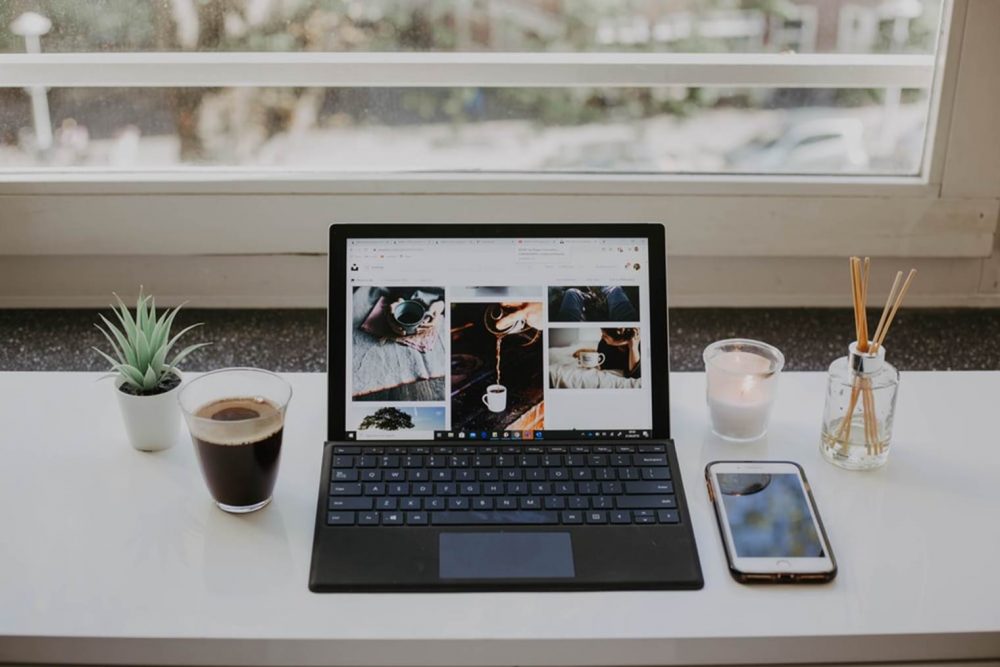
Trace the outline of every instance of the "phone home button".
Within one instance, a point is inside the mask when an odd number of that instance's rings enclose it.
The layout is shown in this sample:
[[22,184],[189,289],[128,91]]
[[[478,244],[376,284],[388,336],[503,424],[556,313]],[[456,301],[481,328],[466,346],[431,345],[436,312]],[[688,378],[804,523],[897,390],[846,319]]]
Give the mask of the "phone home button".
[[782,570],[788,570],[791,566],[790,561],[786,560],[778,560],[776,563],[777,567]]

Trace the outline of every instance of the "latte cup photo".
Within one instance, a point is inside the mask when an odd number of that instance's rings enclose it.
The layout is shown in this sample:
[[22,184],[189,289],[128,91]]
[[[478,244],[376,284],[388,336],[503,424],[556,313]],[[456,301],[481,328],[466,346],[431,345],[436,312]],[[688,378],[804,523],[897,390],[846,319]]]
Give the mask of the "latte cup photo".
[[433,315],[425,305],[419,301],[410,299],[397,302],[391,308],[389,314],[389,326],[399,335],[411,335],[417,332],[420,326],[427,324],[433,319]]
[[483,402],[491,412],[497,413],[502,412],[506,409],[507,397],[507,388],[499,384],[493,384],[488,387],[486,392],[482,397]]
[[578,358],[579,365],[584,368],[596,368],[602,365],[605,360],[605,354],[594,351],[583,351],[579,353]]

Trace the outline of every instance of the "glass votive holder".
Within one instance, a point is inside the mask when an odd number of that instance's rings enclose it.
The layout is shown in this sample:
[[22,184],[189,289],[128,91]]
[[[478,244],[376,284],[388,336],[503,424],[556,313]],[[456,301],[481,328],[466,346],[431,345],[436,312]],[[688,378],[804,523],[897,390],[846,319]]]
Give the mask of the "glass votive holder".
[[729,339],[714,342],[705,349],[703,356],[705,362],[707,387],[706,394],[713,432],[722,439],[737,442],[747,442],[759,439],[766,434],[777,386],[778,376],[784,365],[784,357],[781,351],[771,345],[758,341],[746,339]]

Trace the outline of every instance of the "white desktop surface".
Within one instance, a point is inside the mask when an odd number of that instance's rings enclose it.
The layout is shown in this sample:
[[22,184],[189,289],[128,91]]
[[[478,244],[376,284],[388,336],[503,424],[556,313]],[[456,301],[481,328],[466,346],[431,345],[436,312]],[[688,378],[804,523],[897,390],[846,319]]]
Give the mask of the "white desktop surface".
[[[825,464],[817,450],[825,383],[824,373],[784,373],[769,437],[751,446],[721,443],[708,431],[703,374],[674,373],[671,377],[672,424],[706,584],[702,591],[660,592],[449,594],[312,594],[307,586],[325,423],[325,382],[322,374],[288,374],[294,387],[274,503],[252,516],[225,515],[211,503],[186,432],[171,450],[152,454],[133,451],[126,441],[111,383],[85,373],[0,373],[0,662],[256,665],[568,665],[853,662],[1000,658],[1000,372],[902,374],[894,441],[888,465],[875,473],[847,472]],[[703,479],[704,464],[717,459],[792,459],[804,465],[841,569],[833,584],[814,586],[742,586],[729,577]]]

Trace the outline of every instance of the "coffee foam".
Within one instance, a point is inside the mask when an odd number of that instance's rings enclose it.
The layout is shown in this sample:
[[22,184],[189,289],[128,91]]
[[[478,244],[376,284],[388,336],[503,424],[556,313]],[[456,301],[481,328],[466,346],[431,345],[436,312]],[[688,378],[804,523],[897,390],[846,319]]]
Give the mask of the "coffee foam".
[[[236,446],[253,444],[269,438],[281,430],[283,426],[283,416],[277,405],[270,401],[261,397],[238,397],[218,400],[204,405],[196,411],[189,424],[192,435],[199,440],[212,444]],[[251,419],[229,421],[213,420],[212,416],[231,408],[247,408],[258,412],[261,416]]]

